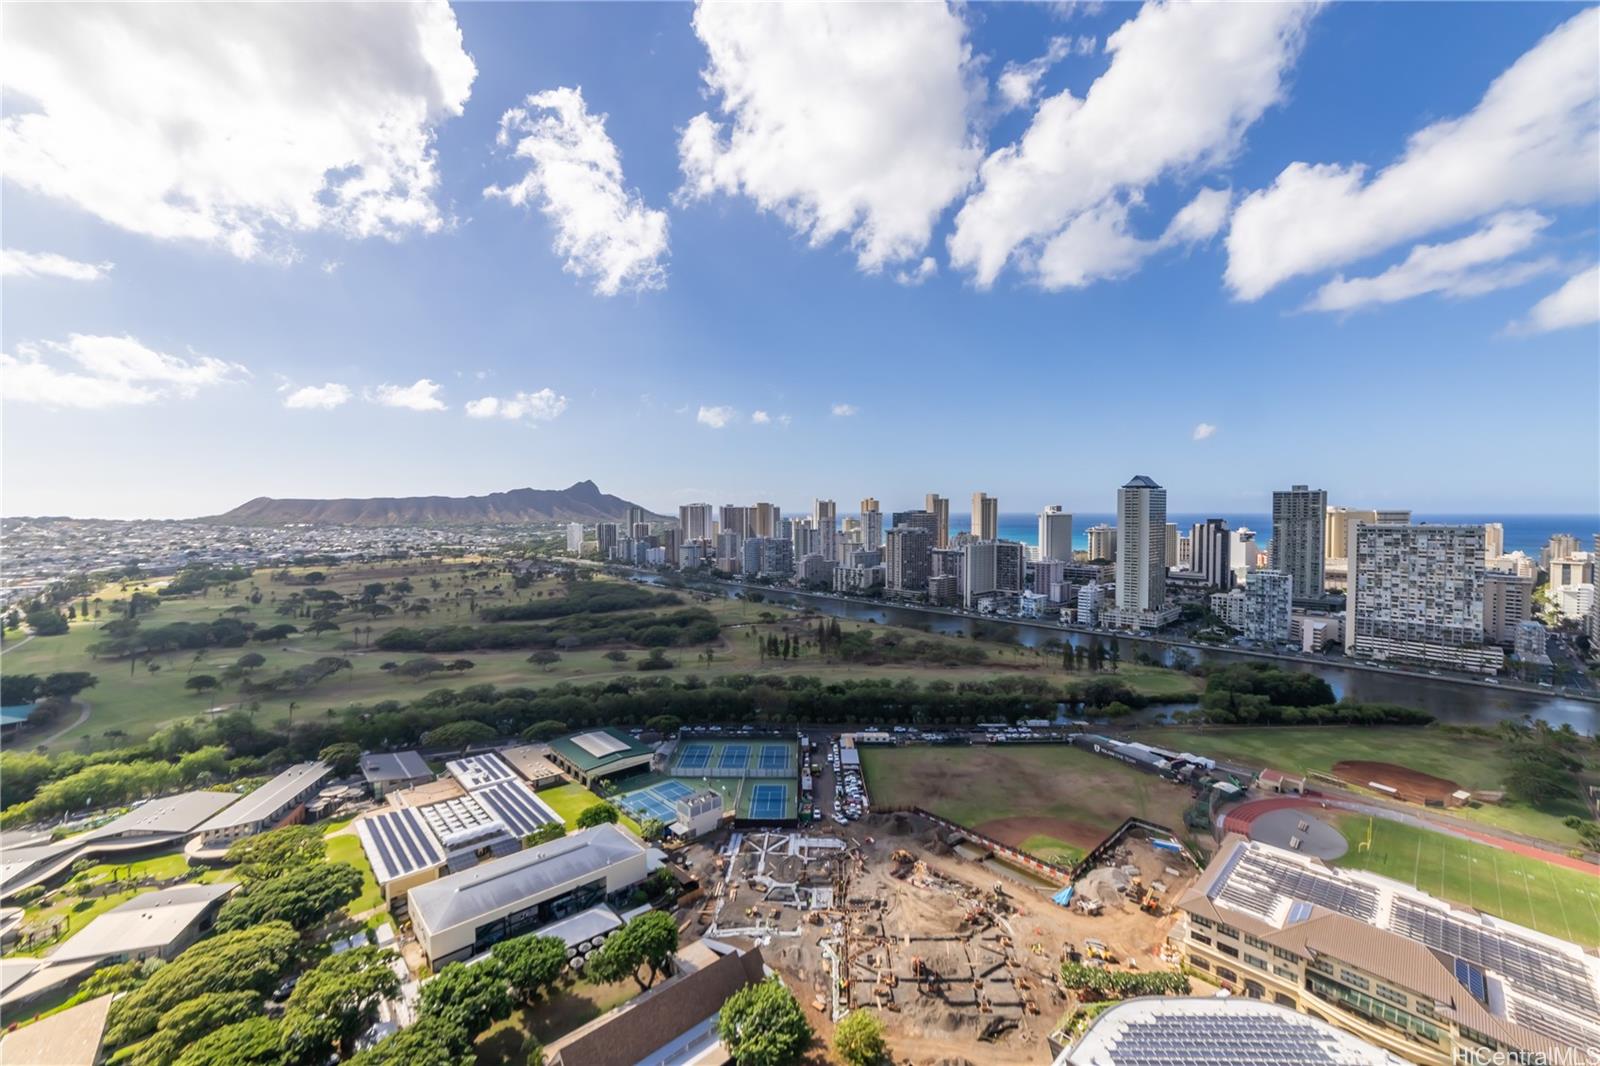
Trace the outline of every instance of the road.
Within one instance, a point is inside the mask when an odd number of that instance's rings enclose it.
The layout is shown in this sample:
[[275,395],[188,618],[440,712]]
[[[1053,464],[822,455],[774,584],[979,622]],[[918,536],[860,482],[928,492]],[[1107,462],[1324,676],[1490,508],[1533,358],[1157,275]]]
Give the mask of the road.
[[81,710],[76,720],[54,734],[38,742],[41,745],[48,745],[56,742],[74,730],[88,722],[92,712],[92,705],[89,701],[80,699],[73,701],[81,706]]

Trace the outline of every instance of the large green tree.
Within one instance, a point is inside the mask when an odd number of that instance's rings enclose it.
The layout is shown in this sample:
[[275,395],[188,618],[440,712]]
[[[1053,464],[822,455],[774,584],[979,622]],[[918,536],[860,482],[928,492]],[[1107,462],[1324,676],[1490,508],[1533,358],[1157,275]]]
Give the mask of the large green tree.
[[261,1014],[262,998],[261,993],[251,990],[205,993],[178,1005],[160,1018],[155,1033],[133,1048],[127,1060],[130,1066],[168,1066],[180,1057],[183,1051],[201,1038],[225,1026],[248,1020]]
[[867,1066],[886,1061],[888,1056],[882,1023],[877,1016],[861,1009],[856,1009],[845,1016],[836,1027],[833,1040],[834,1049],[849,1066]]
[[421,987],[420,1010],[422,1015],[436,1017],[466,1033],[472,1040],[496,1021],[508,1016],[512,1008],[506,975],[498,960],[491,959],[468,966],[460,964],[448,966]]
[[616,807],[607,803],[597,803],[582,810],[577,816],[576,823],[579,828],[589,828],[603,824],[616,823],[619,819],[619,813]]
[[788,988],[777,977],[735,991],[723,1005],[717,1023],[718,1034],[737,1066],[790,1066],[802,1057],[813,1038],[813,1032],[800,1006]]
[[510,986],[515,993],[526,1002],[532,1002],[561,977],[566,963],[566,942],[558,937],[531,934],[496,943],[492,949],[493,958],[502,965]]
[[249,1020],[227,1025],[204,1036],[188,1047],[172,1066],[282,1066],[289,1061],[284,1048],[281,1027],[270,1018],[257,1017]]
[[462,1029],[438,1017],[424,1015],[412,1024],[348,1060],[348,1066],[474,1066],[475,1058],[471,1051],[472,1041]]
[[278,876],[250,884],[223,905],[217,915],[216,928],[222,931],[239,930],[265,921],[285,920],[297,930],[306,931],[358,896],[361,890],[361,874],[350,864],[318,862],[284,872]]
[[234,874],[250,882],[265,880],[323,861],[326,854],[326,840],[317,826],[296,825],[279,828],[241,839],[228,847],[224,860],[235,867]]
[[287,1003],[283,1021],[286,1043],[296,1058],[317,1061],[326,1059],[330,1051],[337,1051],[341,1058],[349,1056],[354,1039],[375,1020],[378,1004],[399,994],[400,980],[392,968],[393,952],[368,946],[329,956],[300,978]]

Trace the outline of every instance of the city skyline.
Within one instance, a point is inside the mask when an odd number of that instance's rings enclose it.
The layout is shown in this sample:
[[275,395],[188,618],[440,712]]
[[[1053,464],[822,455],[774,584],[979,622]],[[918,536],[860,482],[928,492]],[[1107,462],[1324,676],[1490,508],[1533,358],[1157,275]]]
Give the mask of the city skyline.
[[[1506,384],[1525,367],[1559,368],[1568,396],[1598,393],[1595,259],[1596,9],[1539,5],[1103,7],[732,8],[669,6],[375,6],[313,24],[288,7],[215,8],[183,27],[118,8],[20,7],[8,21],[7,120],[4,378],[5,513],[164,518],[215,514],[255,496],[467,495],[590,479],[661,512],[686,499],[809,499],[824,480],[836,498],[911,506],[937,473],[957,501],[978,487],[1015,509],[1109,510],[1112,471],[1148,470],[1172,491],[1171,509],[1268,511],[1273,488],[1309,481],[1361,506],[1535,514],[1596,511],[1600,425],[1506,402]],[[310,63],[267,85],[192,59],[220,40],[253,55],[327,47],[364,60],[339,80]],[[1468,462],[1397,464],[1391,456],[1429,454],[1474,420],[1498,431]],[[827,68],[821,130],[780,109]],[[1560,455],[1561,477],[1528,477],[1530,454]],[[1076,492],[1041,487],[1040,464],[1068,471]],[[1470,182],[1444,182],[1460,153],[1476,159]],[[1111,379],[1145,393],[1137,409],[1120,402]],[[903,97],[874,89],[885,75],[911,88]],[[216,101],[250,100],[246,121]],[[1021,171],[1056,166],[1036,189]],[[864,70],[841,60],[860,41]]]

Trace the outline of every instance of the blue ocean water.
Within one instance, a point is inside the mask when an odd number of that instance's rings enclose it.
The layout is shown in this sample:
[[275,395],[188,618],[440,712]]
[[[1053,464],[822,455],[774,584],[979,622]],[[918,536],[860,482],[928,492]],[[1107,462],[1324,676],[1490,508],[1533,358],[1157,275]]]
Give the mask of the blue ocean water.
[[[1566,533],[1576,536],[1584,547],[1592,546],[1592,538],[1600,529],[1600,515],[1541,515],[1427,514],[1417,513],[1412,521],[1440,524],[1480,524],[1499,521],[1504,527],[1506,552],[1520,550],[1534,557],[1554,534]],[[1192,526],[1209,518],[1224,518],[1231,529],[1246,528],[1255,531],[1258,545],[1270,543],[1271,514],[1209,513],[1169,513],[1168,520],[1185,532]],[[1001,513],[1000,536],[1034,546],[1037,542],[1037,515],[1030,513]],[[1087,529],[1098,524],[1115,525],[1116,519],[1112,513],[1075,513],[1073,517],[1074,548],[1087,550]],[[971,529],[970,514],[951,513],[951,532],[961,532]]]

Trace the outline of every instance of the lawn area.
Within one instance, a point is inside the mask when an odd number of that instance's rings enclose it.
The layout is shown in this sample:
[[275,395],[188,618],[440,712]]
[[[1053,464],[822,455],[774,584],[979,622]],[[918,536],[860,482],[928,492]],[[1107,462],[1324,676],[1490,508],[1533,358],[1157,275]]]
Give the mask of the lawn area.
[[348,863],[360,871],[362,879],[361,894],[345,907],[347,913],[353,916],[384,906],[384,897],[360,843],[359,837],[352,832],[335,835],[330,834],[348,825],[348,822],[330,824],[329,832],[325,833],[327,849],[327,861],[334,863]]
[[[1368,870],[1417,887],[1441,899],[1466,905],[1591,949],[1600,944],[1600,877],[1561,867],[1485,845],[1387,820],[1348,815],[1337,819],[1338,828],[1352,844],[1349,851],[1336,865]],[[1359,842],[1366,840],[1371,827],[1371,850],[1358,850]]]
[[639,995],[641,990],[634,980],[626,980],[612,984],[598,985],[575,982],[564,985],[534,1006],[516,1006],[509,1017],[494,1024],[478,1038],[475,1049],[476,1061],[481,1065],[524,1062],[524,1047],[530,1036],[543,1045],[547,1045]]
[[1098,843],[1129,816],[1139,816],[1183,834],[1182,814],[1191,802],[1190,790],[1093,752],[1065,745],[865,747],[859,750],[874,807],[918,806],[1044,858],[1075,857]]
[[[1157,728],[1137,730],[1137,739],[1150,743],[1292,772],[1314,771],[1329,772],[1340,761],[1370,761],[1391,763],[1456,782],[1462,787],[1474,791],[1503,789],[1509,771],[1504,746],[1496,739],[1450,732],[1431,727],[1330,727],[1212,727],[1204,729]],[[1569,801],[1544,810],[1511,801],[1452,809],[1450,813],[1509,830],[1572,846],[1580,842],[1576,831],[1561,823],[1566,816],[1588,817],[1588,812],[1575,787]]]
[[[586,808],[607,801],[580,785],[570,783],[541,790],[537,793],[538,797],[550,806],[563,820],[569,832],[576,831],[576,817]],[[637,835],[640,826],[631,818],[624,813],[619,821]]]
[[[66,921],[61,938],[74,934],[99,915],[143,893],[155,890],[151,887],[131,887],[92,899],[85,899],[72,893],[72,887],[83,884],[108,884],[118,880],[131,883],[151,879],[161,881],[187,880],[193,883],[210,883],[227,879],[227,869],[191,867],[181,852],[153,857],[128,863],[98,863],[25,909],[25,925],[31,927],[48,925],[53,920],[64,917]],[[60,941],[52,940],[16,954],[39,955]]]
[[[136,591],[153,592],[161,583],[105,586],[94,595],[103,602],[101,618],[75,622],[65,636],[5,641],[4,668],[12,673],[92,672],[100,682],[81,697],[90,709],[89,721],[72,729],[76,708],[51,726],[18,736],[17,746],[31,748],[66,728],[48,747],[56,751],[107,747],[127,740],[105,734],[118,730],[137,740],[175,722],[204,717],[213,709],[244,708],[270,724],[288,718],[291,697],[298,705],[296,715],[317,714],[353,703],[417,699],[434,690],[479,684],[534,687],[595,681],[634,673],[644,649],[625,648],[628,659],[619,663],[604,658],[610,647],[562,650],[558,661],[545,667],[527,662],[529,649],[463,652],[475,665],[468,671],[413,682],[381,667],[417,656],[371,646],[393,628],[474,624],[477,609],[564,595],[565,584],[553,579],[519,590],[498,570],[485,580],[475,565],[405,562],[329,569],[322,587],[355,598],[367,582],[410,581],[412,602],[427,599],[427,613],[379,615],[347,609],[336,618],[339,630],[315,635],[299,633],[280,641],[159,654],[150,661],[98,661],[87,649],[105,636],[99,628],[114,616],[109,605]],[[762,659],[758,637],[786,632],[808,640],[816,624],[777,604],[756,604],[681,588],[677,593],[686,605],[708,609],[726,628],[712,646],[664,649],[677,665],[668,676],[678,680],[693,674],[706,679],[735,674],[816,675],[828,680],[895,679],[970,681],[1035,674],[1057,683],[1083,682],[1094,675],[1062,671],[1055,653],[996,642],[983,642],[872,623],[839,621],[845,634],[866,630],[966,650],[980,645],[989,657],[982,663],[952,667],[918,662],[877,665],[833,661],[809,647],[788,662]],[[283,622],[305,626],[305,617],[278,615],[278,602],[309,587],[272,580],[272,572],[260,570],[229,597],[216,587],[208,595],[166,599],[141,619],[144,626],[156,627],[177,622],[208,624],[229,611],[264,628]],[[183,687],[190,676],[220,674],[240,656],[253,651],[267,660],[251,675],[260,679],[305,666],[321,655],[347,658],[352,667],[290,697],[259,698],[255,709],[231,681],[201,697]],[[1187,699],[1199,692],[1200,680],[1179,672],[1125,662],[1116,676],[1140,693],[1157,700]],[[682,609],[682,605],[650,609],[657,613]]]

